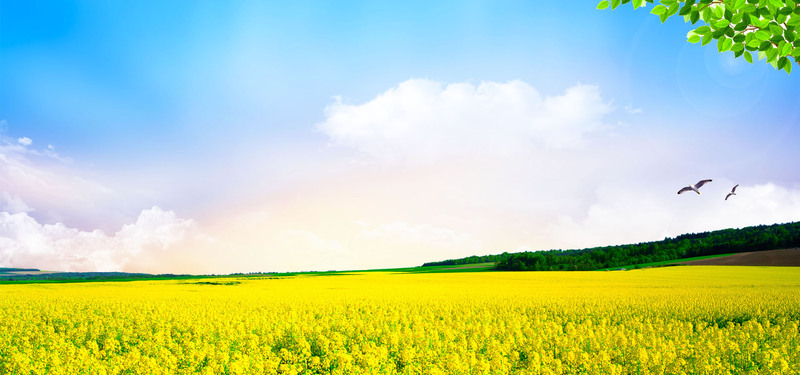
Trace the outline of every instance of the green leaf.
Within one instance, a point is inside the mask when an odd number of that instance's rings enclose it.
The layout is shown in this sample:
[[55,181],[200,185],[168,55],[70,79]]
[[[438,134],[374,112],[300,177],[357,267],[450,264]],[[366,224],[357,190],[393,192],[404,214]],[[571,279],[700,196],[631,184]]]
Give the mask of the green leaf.
[[723,42],[723,52],[727,51],[731,49],[733,45],[733,40],[729,38],[725,38]]
[[688,4],[687,4],[680,8],[679,15],[687,15],[691,12],[692,8],[692,5]]
[[704,46],[708,44],[714,39],[712,34],[709,33],[704,36],[703,37],[701,44],[701,46]]
[[737,34],[733,39],[735,43],[742,43],[744,42],[746,38],[744,34]]
[[633,5],[634,9],[638,9],[637,8],[642,6],[644,1],[645,0],[633,0]]
[[667,16],[671,16],[676,14],[679,11],[680,7],[678,3],[672,5],[668,8],[668,12],[666,14]]
[[790,64],[786,64],[786,67],[785,65],[784,70],[788,73],[786,74],[790,74],[792,69],[792,65],[794,64],[788,63]]
[[610,0],[611,9],[613,10],[614,9],[620,5],[620,0]]
[[736,0],[734,4],[733,8],[737,10],[741,9],[746,3],[746,1],[744,0]]
[[759,40],[764,41],[768,40],[771,36],[771,35],[768,31],[762,30],[757,30],[755,33],[755,38]]
[[650,13],[653,14],[658,15],[662,15],[666,13],[668,8],[663,5],[657,5],[652,9]]
[[716,6],[713,10],[714,16],[718,19],[722,19],[724,16],[724,7],[720,6]]
[[774,34],[781,35],[783,34],[784,30],[783,28],[776,24],[772,23],[771,22],[768,26],[770,31]]
[[702,26],[701,26],[695,29],[694,32],[699,35],[704,35],[710,32],[711,30],[712,29],[708,26],[704,26],[706,25]]
[[779,53],[781,56],[785,56],[790,54],[792,50],[792,46],[791,43],[788,43],[784,41],[779,44]]
[[778,56],[778,52],[777,48],[772,48],[765,51],[764,52],[767,59],[767,62],[772,62],[776,61]]
[[596,8],[597,9],[604,9],[608,8],[610,4],[608,0],[603,0],[599,2]]
[[723,19],[713,23],[713,25],[717,28],[725,28],[730,25],[730,21]]
[[695,24],[699,20],[700,16],[700,14],[697,10],[693,9],[690,14],[689,17],[691,24]]
[[789,62],[788,58],[784,56],[785,57],[780,57],[777,62],[777,67],[779,70],[784,68],[785,65],[789,63]]
[[697,43],[701,41],[701,36],[695,34],[688,37],[687,40],[690,43]]
[[794,32],[787,30],[784,33],[784,37],[789,43],[794,42],[796,38],[796,34]]
[[718,39],[717,42],[718,51],[721,53],[725,51],[727,51],[723,48],[724,44],[724,41],[727,39],[723,37],[723,38]]
[[744,57],[746,61],[752,64],[753,62],[753,58],[751,53],[747,51],[745,52],[744,53]]
[[759,16],[766,20],[772,19],[772,15],[768,8],[764,7],[760,7],[758,10],[758,12]]
[[759,46],[759,51],[765,51],[771,48],[772,47],[772,43],[768,41],[763,41]]

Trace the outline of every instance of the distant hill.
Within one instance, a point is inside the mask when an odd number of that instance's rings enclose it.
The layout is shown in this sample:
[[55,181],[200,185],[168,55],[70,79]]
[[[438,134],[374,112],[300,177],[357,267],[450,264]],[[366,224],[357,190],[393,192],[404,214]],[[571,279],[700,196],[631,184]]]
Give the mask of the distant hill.
[[108,272],[52,272],[29,268],[0,268],[0,283],[11,282],[70,282],[93,281],[119,281],[145,279],[169,279],[190,277],[190,275],[183,275],[165,274],[157,275],[142,273]]
[[10,268],[0,267],[0,273],[22,272],[40,272],[40,270],[31,268]]
[[530,251],[517,253],[504,253],[495,255],[477,256],[426,263],[422,266],[458,265],[476,263],[495,262],[497,270],[527,270],[536,271],[559,270],[596,270],[630,265],[668,261],[701,256],[793,248],[800,247],[800,221],[786,224],[762,225],[737,229],[729,229],[707,232],[683,234],[674,238],[667,237],[663,240],[643,243],[569,250]]

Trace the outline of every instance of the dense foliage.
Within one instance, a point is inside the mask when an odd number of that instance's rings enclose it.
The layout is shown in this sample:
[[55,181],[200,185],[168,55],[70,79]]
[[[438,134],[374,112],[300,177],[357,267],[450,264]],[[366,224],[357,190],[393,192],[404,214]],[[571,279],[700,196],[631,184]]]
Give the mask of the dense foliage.
[[580,250],[566,251],[550,250],[552,251],[515,253],[498,262],[498,268],[504,270],[591,270],[645,263],[665,261],[699,256],[778,249],[800,246],[800,222],[786,224],[764,225],[739,229],[729,229],[709,232],[686,234],[656,242],[592,248]]
[[[700,43],[704,46],[716,39],[719,53],[730,51],[737,57],[744,56],[745,60],[752,63],[753,59],[752,53],[757,53],[758,59],[764,59],[774,67],[790,73],[792,68],[791,58],[796,64],[800,58],[800,9],[794,0],[662,0],[650,12],[659,16],[662,23],[675,14],[685,17],[685,21],[694,25],[699,21],[706,23],[687,33],[687,40],[691,43]],[[632,2],[634,9],[653,2],[655,0],[602,0],[597,4],[597,9],[615,8],[620,5]]]
[[667,261],[699,256],[800,247],[800,222],[784,224],[763,225],[738,229],[728,229],[708,232],[684,234],[676,237],[653,242],[589,248],[577,250],[556,250],[501,254],[481,256],[473,256],[465,258],[425,263],[424,266],[447,265],[457,265],[474,263],[495,262],[500,270],[592,270],[655,262]]

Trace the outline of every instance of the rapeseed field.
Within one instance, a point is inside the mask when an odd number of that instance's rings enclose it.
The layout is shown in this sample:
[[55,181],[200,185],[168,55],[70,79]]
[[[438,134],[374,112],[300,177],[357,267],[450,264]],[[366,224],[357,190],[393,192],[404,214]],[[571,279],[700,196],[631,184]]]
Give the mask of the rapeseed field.
[[415,274],[381,272],[331,276],[300,276],[281,278],[251,277],[205,280],[146,281],[103,283],[0,285],[0,374],[510,374],[800,374],[800,268],[733,267],[672,267],[622,272],[506,272]]

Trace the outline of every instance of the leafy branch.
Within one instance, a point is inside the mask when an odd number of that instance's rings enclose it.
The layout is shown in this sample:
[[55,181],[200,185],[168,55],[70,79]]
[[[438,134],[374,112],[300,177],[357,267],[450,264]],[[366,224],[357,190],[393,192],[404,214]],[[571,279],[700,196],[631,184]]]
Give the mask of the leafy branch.
[[[685,21],[693,25],[700,21],[706,23],[687,33],[687,41],[691,43],[699,43],[704,46],[716,40],[719,53],[731,51],[737,58],[743,56],[746,61],[753,64],[753,53],[757,53],[758,59],[763,59],[777,69],[791,73],[792,67],[791,59],[800,65],[800,36],[798,28],[800,24],[800,7],[792,0],[662,0],[649,12],[659,16],[662,23],[672,16],[676,15],[683,16]],[[648,3],[654,3],[654,0],[601,0],[596,9],[616,8],[623,4],[632,3],[634,9],[644,6]]]

